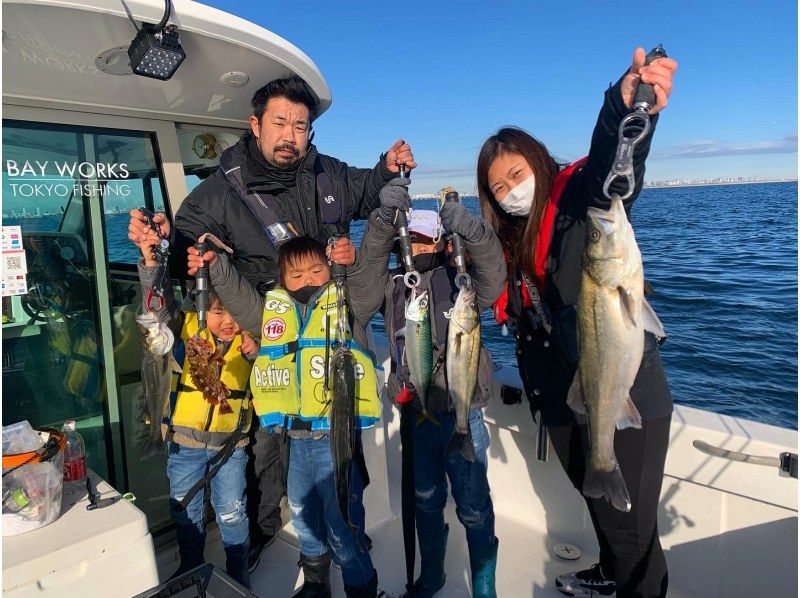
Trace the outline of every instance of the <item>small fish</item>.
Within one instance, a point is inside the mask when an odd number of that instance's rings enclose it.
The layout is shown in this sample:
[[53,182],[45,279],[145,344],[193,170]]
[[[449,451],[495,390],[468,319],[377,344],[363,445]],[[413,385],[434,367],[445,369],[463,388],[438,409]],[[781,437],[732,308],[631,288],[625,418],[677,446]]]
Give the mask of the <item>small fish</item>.
[[642,258],[621,199],[614,199],[608,211],[590,207],[587,214],[587,235],[583,258],[581,285],[577,308],[577,320],[580,353],[579,364],[568,395],[567,404],[578,414],[586,414],[588,418],[590,446],[583,488],[584,496],[595,498],[605,497],[618,511],[629,512],[631,507],[630,497],[614,452],[615,430],[629,427],[642,428],[641,416],[628,395],[641,365],[646,329],[661,337],[665,336],[663,327],[644,297],[644,282]]
[[198,335],[194,335],[186,341],[186,355],[189,366],[189,373],[195,387],[202,392],[206,401],[212,405],[219,405],[219,414],[229,414],[234,412],[226,400],[232,393],[220,379],[222,366],[224,365],[220,347],[214,348],[208,340],[202,338]]
[[481,342],[480,317],[476,305],[476,293],[470,286],[466,285],[460,289],[448,323],[447,348],[447,376],[449,392],[455,408],[456,418],[456,426],[448,450],[460,452],[468,462],[474,462],[475,457],[474,450],[469,432],[469,415],[471,403],[475,390],[479,365]]
[[137,326],[141,340],[143,397],[142,403],[136,407],[135,419],[142,424],[142,434],[137,438],[142,458],[146,458],[163,452],[164,446],[161,434],[161,425],[165,410],[169,404],[170,384],[174,360],[171,354],[171,350],[174,343],[174,335],[167,325],[159,319],[155,312],[149,311],[136,317]]
[[334,466],[334,477],[339,509],[346,523],[350,524],[349,506],[350,484],[352,473],[355,436],[355,394],[354,355],[346,345],[340,343],[334,350],[330,363],[330,371],[332,398],[330,416],[330,438],[332,455]]
[[410,380],[414,387],[422,405],[422,411],[415,425],[419,425],[426,419],[438,425],[439,423],[434,416],[427,411],[427,394],[432,380],[433,366],[431,326],[429,315],[429,303],[427,290],[417,294],[416,289],[405,305],[405,355],[410,374]]

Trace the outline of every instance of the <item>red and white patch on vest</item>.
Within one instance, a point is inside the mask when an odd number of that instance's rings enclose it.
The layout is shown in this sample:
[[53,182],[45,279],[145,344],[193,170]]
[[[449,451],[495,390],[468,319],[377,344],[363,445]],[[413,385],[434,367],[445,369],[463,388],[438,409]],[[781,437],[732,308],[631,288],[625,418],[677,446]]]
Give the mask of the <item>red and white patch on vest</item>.
[[266,338],[270,340],[276,340],[282,336],[286,329],[286,324],[284,320],[280,318],[272,318],[266,322],[263,327],[263,333]]

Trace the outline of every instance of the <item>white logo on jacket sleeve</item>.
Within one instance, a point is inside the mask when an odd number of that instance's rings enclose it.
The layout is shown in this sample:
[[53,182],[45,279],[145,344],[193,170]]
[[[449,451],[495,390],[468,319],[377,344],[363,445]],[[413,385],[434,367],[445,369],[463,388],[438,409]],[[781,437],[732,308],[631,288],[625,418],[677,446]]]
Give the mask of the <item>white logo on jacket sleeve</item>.
[[273,311],[278,314],[282,314],[287,312],[291,307],[291,305],[283,301],[275,299],[266,300],[264,309],[267,311]]
[[287,328],[284,320],[280,318],[272,318],[266,322],[263,327],[263,336],[269,340],[276,340],[282,336]]

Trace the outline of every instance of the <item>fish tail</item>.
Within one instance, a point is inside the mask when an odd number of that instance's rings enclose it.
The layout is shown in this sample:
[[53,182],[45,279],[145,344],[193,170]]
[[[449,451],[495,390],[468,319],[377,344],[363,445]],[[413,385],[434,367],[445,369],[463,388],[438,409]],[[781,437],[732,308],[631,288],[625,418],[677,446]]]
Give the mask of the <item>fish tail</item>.
[[460,433],[455,430],[448,444],[447,453],[460,453],[465,460],[470,463],[474,463],[476,458],[473,444],[470,433]]
[[440,423],[434,415],[425,409],[423,409],[417,418],[415,426],[418,427],[427,420],[439,427]]
[[624,512],[629,512],[631,508],[631,502],[629,494],[618,464],[616,462],[613,470],[609,472],[599,471],[587,465],[584,481],[583,492],[584,496],[591,498],[600,498],[605,497],[611,504],[615,508]]
[[226,399],[222,399],[219,403],[220,406],[219,411],[221,415],[234,413],[233,412],[233,411]]

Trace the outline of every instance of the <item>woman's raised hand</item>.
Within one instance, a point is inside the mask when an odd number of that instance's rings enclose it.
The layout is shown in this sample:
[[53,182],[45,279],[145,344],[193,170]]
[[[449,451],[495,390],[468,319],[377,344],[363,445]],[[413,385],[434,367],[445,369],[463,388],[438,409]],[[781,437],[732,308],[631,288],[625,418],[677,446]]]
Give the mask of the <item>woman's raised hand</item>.
[[621,89],[623,100],[628,107],[632,107],[634,94],[639,82],[653,85],[656,98],[656,104],[648,113],[655,114],[666,107],[673,87],[673,78],[678,66],[677,62],[670,58],[658,58],[645,67],[645,60],[646,54],[644,49],[640,47],[634,51],[632,66],[622,82]]

